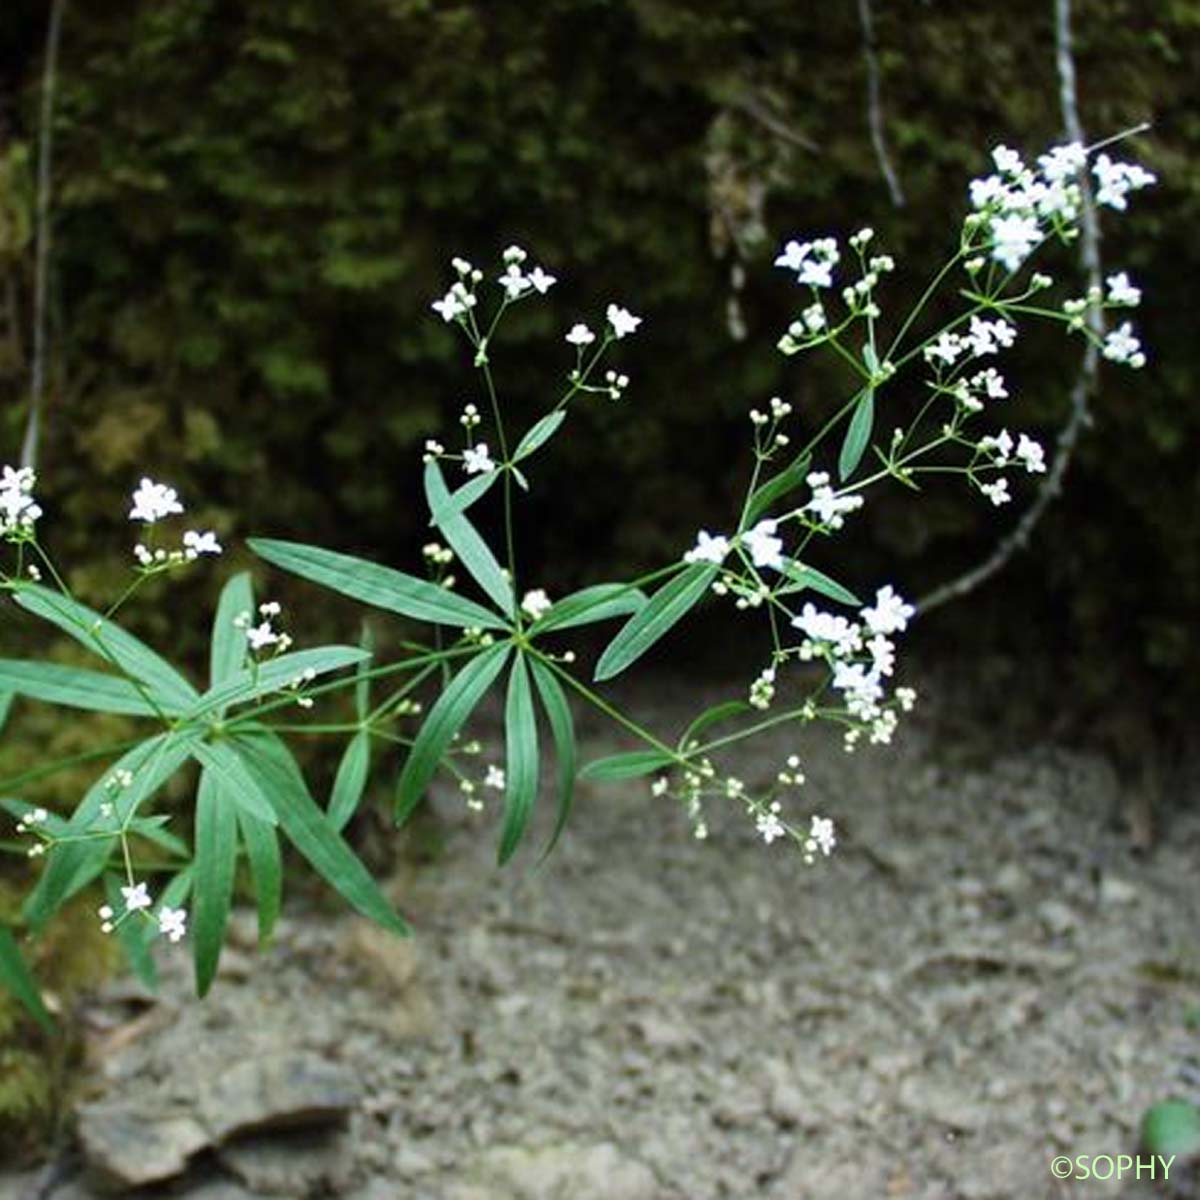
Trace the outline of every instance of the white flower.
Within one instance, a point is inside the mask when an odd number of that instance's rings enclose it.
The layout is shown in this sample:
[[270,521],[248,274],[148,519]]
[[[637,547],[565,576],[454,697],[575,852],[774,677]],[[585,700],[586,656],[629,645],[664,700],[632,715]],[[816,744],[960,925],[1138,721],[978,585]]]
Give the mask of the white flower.
[[129,519],[142,521],[150,525],[164,517],[183,512],[183,506],[179,503],[176,491],[168,486],[152,482],[150,479],[143,477],[138,488],[133,494],[133,506],[129,514]]
[[204,554],[219,554],[223,551],[216,539],[215,533],[210,531],[202,533],[192,530],[184,532],[183,541],[186,555],[191,558]]
[[1018,153],[1001,144],[994,148],[992,155],[993,161],[998,171],[1004,174],[1012,176],[1020,174],[1024,169],[1024,164]]
[[504,769],[494,764],[488,766],[483,784],[486,787],[501,791],[505,790],[506,784],[506,775]]
[[765,710],[769,707],[775,693],[775,686],[776,672],[774,666],[767,666],[752,683],[749,692],[749,704],[756,709]]
[[872,657],[872,672],[882,676],[889,676],[893,673],[895,660],[895,644],[882,634],[878,634],[866,644],[866,648]]
[[1142,351],[1140,342],[1133,334],[1133,327],[1129,322],[1125,322],[1117,329],[1109,332],[1106,336],[1102,351],[1104,358],[1117,363],[1124,363],[1136,369],[1145,365],[1146,357]]
[[463,458],[464,471],[468,474],[479,474],[488,473],[496,469],[494,461],[491,459],[488,445],[481,442],[473,448],[469,448],[464,451]]
[[3,466],[3,476],[0,480],[0,535],[15,534],[28,534],[36,521],[42,514],[42,510],[35,502],[31,493],[37,478],[31,468],[14,469],[8,466]]
[[983,437],[978,444],[978,450],[988,453],[996,464],[1001,466],[1006,465],[1010,458],[1013,448],[1013,440],[1007,429],[1003,429],[999,435],[991,435]]
[[836,654],[850,654],[861,648],[861,628],[855,623],[849,622],[846,618],[817,610],[810,601],[804,605],[800,615],[792,618],[791,625],[800,630],[813,642],[828,643]]
[[1127,273],[1122,272],[1107,277],[1108,293],[1108,302],[1114,305],[1134,307],[1140,303],[1141,295],[1141,290],[1130,283]]
[[1042,235],[1038,220],[1034,217],[1015,214],[994,217],[990,227],[993,240],[992,257],[998,261],[1009,271],[1016,271],[1032,250],[1041,241]]
[[615,338],[620,339],[634,332],[642,322],[642,318],[634,316],[626,309],[615,304],[608,304],[606,311],[606,319],[612,329]]
[[832,820],[814,815],[811,820],[809,838],[806,844],[806,851],[811,854],[819,849],[824,856],[829,856],[836,844],[836,838],[834,826]]
[[1011,497],[1009,493],[1007,479],[1000,478],[990,484],[985,484],[980,486],[981,491],[994,505],[998,507],[1010,501]]
[[852,494],[838,495],[828,483],[829,477],[826,472],[814,472],[807,475],[806,482],[813,490],[812,500],[800,511],[811,511],[815,513],[819,521],[833,529],[840,529],[844,524],[844,514],[854,511],[862,507],[865,501],[861,495]]
[[565,340],[570,344],[580,347],[590,344],[595,341],[595,335],[586,324],[576,323],[565,336]]
[[783,251],[775,260],[773,265],[797,272],[798,283],[816,288],[832,288],[832,270],[840,258],[835,239],[825,238],[803,243],[792,240],[786,243]]
[[915,608],[903,601],[890,584],[877,590],[874,607],[864,607],[860,614],[872,633],[885,635],[906,630],[908,619],[915,614]]
[[1051,184],[1066,182],[1072,179],[1086,163],[1086,151],[1080,142],[1075,142],[1052,148],[1037,159],[1043,177]]
[[755,527],[742,535],[742,542],[750,554],[755,567],[770,567],[776,570],[782,570],[784,566],[782,555],[782,540],[774,535],[777,527],[777,522],[769,519],[760,521]]
[[697,541],[695,547],[683,555],[683,562],[692,563],[704,562],[714,564],[720,564],[729,553],[730,545],[728,539],[722,535],[710,536],[705,530],[700,530],[697,535]]
[[501,276],[497,280],[505,289],[508,299],[517,299],[532,287],[531,283],[526,277],[516,262],[511,262]]
[[557,281],[555,277],[545,272],[540,266],[536,266],[526,277],[529,284],[540,294],[545,294]]
[[535,622],[551,609],[552,603],[544,590],[539,588],[528,591],[521,602],[521,609]]
[[504,263],[511,265],[518,265],[526,260],[527,254],[525,250],[514,244],[505,249],[502,256]]
[[943,332],[935,341],[924,349],[924,355],[927,361],[937,360],[951,366],[966,349],[966,344],[960,336],[951,332]]
[[985,394],[988,399],[1003,399],[1008,397],[1005,381],[1002,375],[994,368],[988,368],[976,374],[971,380],[971,386]]
[[160,931],[168,936],[171,942],[176,943],[182,939],[186,931],[186,910],[181,908],[177,909],[164,905],[159,909],[158,920]]
[[127,912],[132,912],[149,909],[152,903],[147,886],[144,882],[129,886],[123,886],[120,890],[125,902]]
[[462,292],[461,285],[454,285],[441,300],[432,302],[431,308],[441,316],[444,321],[448,323],[465,314],[468,310],[469,306]]
[[1126,195],[1131,191],[1139,190],[1156,182],[1156,176],[1137,165],[1115,162],[1106,154],[1100,154],[1093,167],[1093,173],[1099,185],[1096,194],[1096,203],[1124,211],[1127,207]]
[[1014,457],[1023,465],[1028,473],[1044,473],[1046,469],[1043,447],[1023,433],[1019,435]]
[[998,353],[999,349],[1011,347],[1016,339],[1016,328],[1002,319],[989,321],[973,316],[965,339],[975,357],[983,357]]
[[756,829],[766,844],[770,844],[775,840],[785,835],[786,830],[779,817],[780,805],[777,801],[771,804],[769,811],[756,813]]
[[245,631],[246,637],[251,649],[256,651],[266,647],[280,642],[280,635],[274,631],[269,620],[264,620],[259,625],[248,627]]

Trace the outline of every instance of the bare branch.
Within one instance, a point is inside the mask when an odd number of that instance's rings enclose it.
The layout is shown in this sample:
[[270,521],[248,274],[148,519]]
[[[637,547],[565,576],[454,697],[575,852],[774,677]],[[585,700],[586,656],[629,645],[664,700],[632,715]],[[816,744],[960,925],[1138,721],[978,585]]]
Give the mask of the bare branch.
[[880,74],[870,0],[859,0],[858,9],[863,38],[863,52],[867,74],[867,116],[873,147],[893,203],[895,207],[905,207],[906,199],[898,177],[890,158],[885,137],[885,125],[882,108]]
[[65,0],[53,0],[47,30],[40,116],[38,173],[36,207],[36,231],[32,369],[29,413],[21,453],[21,466],[36,467],[44,399],[47,346],[47,300],[51,234],[50,220],[51,165],[53,142],[53,118],[60,33]]

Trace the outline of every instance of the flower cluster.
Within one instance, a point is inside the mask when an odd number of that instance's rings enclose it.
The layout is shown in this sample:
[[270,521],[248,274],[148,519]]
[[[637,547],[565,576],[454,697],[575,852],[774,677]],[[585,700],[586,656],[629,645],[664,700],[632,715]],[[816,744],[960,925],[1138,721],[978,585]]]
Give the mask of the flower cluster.
[[36,482],[35,472],[27,467],[16,469],[5,465],[0,483],[0,536],[10,541],[23,541],[32,537],[36,521],[42,516],[42,510],[31,495]]
[[[143,882],[132,883],[119,887],[124,904],[122,912],[118,915],[110,904],[101,905],[98,911],[102,932],[111,933],[128,918],[136,913],[145,913],[148,917],[153,905],[147,884]],[[163,904],[159,909],[156,917],[150,917],[158,926],[160,932],[168,937],[171,942],[178,943],[186,934],[186,910]]]
[[[217,555],[223,551],[213,531],[186,530],[183,535],[181,547],[176,549],[153,548],[143,543],[136,544],[133,553],[144,573],[150,573],[193,561],[202,555]],[[143,477],[133,495],[129,518],[152,528],[162,519],[185,512],[175,489]]]
[[254,653],[274,646],[274,654],[280,654],[289,649],[292,644],[292,637],[285,632],[277,630],[271,621],[281,613],[281,605],[276,602],[268,601],[259,604],[257,614],[260,619],[256,624],[254,614],[248,611],[240,613],[234,618],[234,626],[243,631],[247,641],[249,650]]

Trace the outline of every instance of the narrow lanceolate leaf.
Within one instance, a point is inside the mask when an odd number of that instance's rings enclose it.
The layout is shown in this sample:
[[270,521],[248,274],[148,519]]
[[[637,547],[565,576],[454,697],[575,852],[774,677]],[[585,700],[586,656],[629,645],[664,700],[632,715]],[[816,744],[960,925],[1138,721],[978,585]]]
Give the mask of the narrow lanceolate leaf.
[[783,572],[796,586],[787,585],[780,593],[792,594],[802,590],[812,590],[848,606],[861,607],[861,601],[850,591],[835,580],[814,568],[805,564],[787,563]]
[[716,564],[697,563],[691,565],[662,587],[622,628],[603,653],[596,667],[594,678],[600,682],[615,677],[645,653],[686,615],[707,592],[720,569]]
[[703,712],[691,722],[679,739],[678,747],[682,750],[697,740],[702,732],[712,726],[747,712],[751,706],[745,701],[735,700],[723,702],[711,707]]
[[369,872],[330,823],[311,795],[300,770],[286,745],[275,735],[264,730],[239,734],[235,741],[237,752],[264,795],[270,797],[280,825],[293,845],[318,873],[353,907],[363,915],[400,936],[410,931],[380,890]]
[[641,590],[617,583],[603,583],[584,588],[555,602],[549,612],[530,627],[531,634],[574,627],[636,613],[646,605],[648,599]]
[[428,714],[405,763],[398,783],[395,816],[397,824],[403,823],[418,803],[453,737],[459,731],[503,667],[509,653],[509,646],[502,644],[487,648],[469,661],[448,684]]
[[235,623],[241,614],[254,614],[254,596],[249,572],[241,572],[229,580],[222,590],[213,624],[210,642],[210,686],[214,687],[239,674],[243,668],[247,649],[246,631]]
[[276,816],[272,803],[262,791],[257,780],[248,772],[241,756],[234,748],[230,740],[225,739],[213,742],[199,741],[193,746],[193,755],[207,772],[222,784],[222,796],[248,815],[268,824],[275,824]]
[[246,853],[258,912],[259,943],[264,946],[270,939],[281,908],[282,898],[282,857],[275,826],[250,816],[242,809],[237,809],[237,819]]
[[210,689],[198,702],[192,716],[223,711],[229,706],[246,702],[293,685],[309,671],[319,676],[362,662],[368,654],[357,647],[333,645],[284,654],[259,665],[256,669],[242,671]]
[[46,1033],[52,1035],[55,1031],[55,1025],[41,998],[40,991],[20,952],[16,939],[7,927],[0,926],[0,986],[10,992],[26,1009]]
[[38,585],[24,585],[13,594],[17,604],[61,629],[94,653],[141,682],[164,711],[174,715],[187,709],[197,700],[197,694],[188,681],[165,660],[139,640],[99,614],[70,598]]
[[839,478],[845,483],[858,467],[870,439],[874,420],[874,390],[868,387],[861,396],[851,418],[839,457]]
[[542,857],[546,857],[554,848],[568,820],[572,806],[576,765],[576,742],[573,721],[568,701],[552,671],[543,663],[533,658],[530,663],[533,678],[549,723],[555,745],[558,769],[558,804],[554,830]]
[[566,418],[566,410],[559,410],[548,413],[538,420],[521,439],[513,455],[513,461],[518,462],[533,453],[553,436]]
[[504,818],[497,861],[502,865],[511,857],[522,837],[536,798],[539,769],[538,736],[529,675],[524,656],[519,654],[514,659],[508,685],[505,715],[505,727],[507,756]]
[[645,776],[675,763],[675,758],[670,754],[655,750],[641,750],[603,757],[586,764],[580,773],[580,778],[596,781],[615,781]]
[[[160,734],[131,749],[97,780],[87,792],[63,830],[63,836],[75,837],[101,829],[100,810],[102,804],[113,802],[119,816],[128,813],[133,805],[149,798],[190,757],[197,735],[180,732]],[[47,853],[45,871],[23,905],[22,913],[25,920],[35,931],[40,930],[65,901],[99,876],[118,844],[116,838],[90,838],[59,844]],[[132,786],[115,796],[107,784],[117,770],[128,770],[135,776]]]
[[9,659],[0,661],[0,685],[9,695],[18,694],[50,703],[94,711],[132,715],[155,716],[154,708],[128,679],[90,670],[43,662]]
[[435,509],[431,511],[430,525],[437,525],[445,518],[464,512],[490,490],[501,476],[501,471],[493,470],[477,475],[456,489]]
[[266,561],[361,602],[417,620],[460,627],[503,628],[505,623],[493,612],[479,604],[436,585],[399,571],[358,558],[299,543],[255,538],[247,542],[251,549]]
[[215,976],[223,943],[232,899],[238,847],[237,807],[224,793],[224,787],[219,778],[206,770],[201,773],[196,808],[193,863],[194,895],[191,918],[194,967],[198,996],[206,995]]
[[752,495],[747,509],[746,524],[752,525],[778,500],[802,484],[808,475],[812,460],[811,454],[804,453],[785,468],[757,488]]
[[370,759],[370,734],[363,729],[355,735],[347,745],[339,764],[334,782],[328,809],[328,819],[335,830],[341,831],[357,810],[361,802],[368,776]]
[[[437,526],[466,569],[501,612],[512,615],[515,605],[511,584],[487,544],[464,514],[449,512],[437,520]],[[431,513],[445,512],[449,501],[449,494],[438,462],[433,460],[426,464],[424,476],[425,492]]]

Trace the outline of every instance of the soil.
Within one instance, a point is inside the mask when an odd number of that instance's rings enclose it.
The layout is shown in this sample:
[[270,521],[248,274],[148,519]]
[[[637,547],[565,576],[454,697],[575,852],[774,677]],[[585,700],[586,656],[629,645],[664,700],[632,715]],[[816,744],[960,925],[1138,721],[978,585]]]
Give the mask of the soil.
[[[581,786],[574,820],[558,850],[540,867],[533,846],[515,866],[495,868],[495,814],[471,814],[452,791],[436,794],[438,845],[426,862],[398,870],[388,889],[418,932],[399,942],[352,916],[292,900],[274,945],[257,953],[252,913],[239,911],[218,984],[203,1004],[191,998],[186,946],[164,955],[164,986],[156,1003],[131,1005],[137,990],[119,984],[94,1003],[111,1018],[92,1046],[92,1092],[132,1096],[148,1088],[182,1093],[240,1060],[280,1049],[314,1051],[353,1070],[364,1095],[330,1161],[281,1179],[201,1159],[186,1182],[145,1195],[339,1195],[355,1200],[554,1200],[671,1200],[847,1198],[1176,1197],[1200,1195],[1196,1170],[1177,1160],[1167,1181],[1053,1179],[1054,1156],[1137,1154],[1142,1113],[1162,1098],[1200,1098],[1200,809],[1192,802],[1166,814],[1153,852],[1136,856],[1120,821],[1121,783],[1105,758],[1047,742],[989,754],[985,729],[971,743],[946,744],[936,702],[903,723],[894,746],[844,753],[837,738],[777,731],[735,751],[726,767],[750,783],[770,777],[795,750],[809,777],[795,804],[834,818],[842,840],[833,857],[808,868],[786,843],[765,846],[742,811],[710,809],[708,841],[695,841],[684,813],[640,782]],[[692,680],[661,675],[627,698],[655,728],[680,729],[705,701]],[[609,727],[583,725],[586,757],[624,747]],[[42,1192],[55,1200],[92,1195],[80,1179]],[[0,1197],[32,1195],[28,1177],[0,1179]]]

